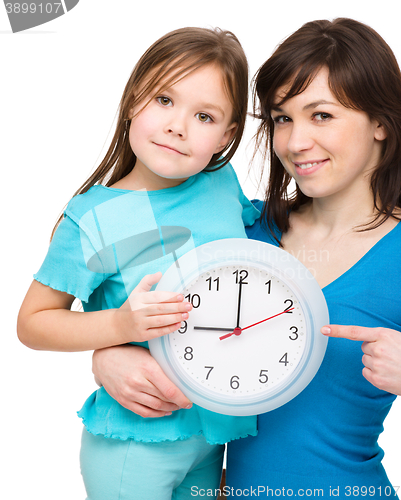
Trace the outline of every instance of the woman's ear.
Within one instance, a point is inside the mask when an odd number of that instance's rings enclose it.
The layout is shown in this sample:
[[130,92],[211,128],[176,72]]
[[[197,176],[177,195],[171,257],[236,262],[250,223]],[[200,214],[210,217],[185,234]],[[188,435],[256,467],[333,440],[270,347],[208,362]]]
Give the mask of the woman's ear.
[[381,141],[385,140],[387,138],[387,134],[383,126],[378,122],[377,122],[374,136],[376,140]]
[[233,123],[229,125],[224,134],[215,151],[215,154],[221,152],[232,139],[234,136],[238,127],[238,123],[234,122]]

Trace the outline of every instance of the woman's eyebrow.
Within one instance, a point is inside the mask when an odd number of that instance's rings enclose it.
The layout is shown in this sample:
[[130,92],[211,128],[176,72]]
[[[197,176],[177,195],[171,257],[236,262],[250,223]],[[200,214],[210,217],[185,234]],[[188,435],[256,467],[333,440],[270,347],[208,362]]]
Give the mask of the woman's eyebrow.
[[338,103],[333,102],[322,99],[310,103],[304,106],[303,109],[305,110],[317,107],[320,105],[338,105]]
[[[306,110],[318,107],[320,105],[333,105],[337,106],[340,104],[330,101],[328,101],[324,99],[319,99],[321,100],[314,101],[305,105],[305,106],[301,109]],[[271,110],[277,112],[284,112],[284,110],[279,106],[273,106]]]

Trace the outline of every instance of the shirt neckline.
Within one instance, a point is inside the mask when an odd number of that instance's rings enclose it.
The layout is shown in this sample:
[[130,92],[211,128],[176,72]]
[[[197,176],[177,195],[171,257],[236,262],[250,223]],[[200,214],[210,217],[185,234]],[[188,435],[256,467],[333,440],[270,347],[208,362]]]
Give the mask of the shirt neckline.
[[112,191],[125,194],[129,193],[140,196],[155,196],[173,193],[181,191],[186,189],[191,186],[195,179],[199,174],[197,174],[192,176],[182,183],[177,186],[162,189],[158,190],[133,190],[117,188],[105,186],[101,184],[96,184],[94,187],[100,188],[108,191]]
[[322,288],[322,291],[327,289],[333,285],[333,286],[339,281],[346,278],[350,274],[353,272],[364,263],[365,260],[371,258],[372,254],[376,253],[385,242],[384,240],[388,238],[396,232],[397,228],[401,226],[399,221],[393,228],[379,239],[359,260],[343,273]]

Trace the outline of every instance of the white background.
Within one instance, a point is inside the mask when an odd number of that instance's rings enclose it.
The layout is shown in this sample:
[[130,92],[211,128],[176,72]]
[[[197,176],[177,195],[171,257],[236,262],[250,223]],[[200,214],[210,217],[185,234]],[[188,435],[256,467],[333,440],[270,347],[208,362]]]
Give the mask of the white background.
[[[15,326],[18,310],[26,291],[46,252],[52,228],[63,207],[97,164],[110,138],[119,99],[134,64],[147,47],[166,32],[183,26],[219,27],[231,30],[238,36],[247,54],[252,76],[281,40],[308,21],[322,18],[351,17],[371,25],[386,39],[401,63],[401,39],[399,35],[399,1],[364,2],[349,0],[327,1],[291,1],[249,0],[238,2],[223,0],[177,1],[82,0],[73,10],[59,19],[25,32],[12,34],[2,1],[0,7],[0,139],[1,174],[3,179],[0,193],[2,282],[1,309],[3,343],[0,356],[1,380],[1,454],[3,461],[0,494],[2,498],[54,500],[76,500],[85,498],[79,470],[79,449],[81,422],[75,413],[95,386],[91,372],[91,353],[49,353],[30,350],[17,341]],[[401,444],[400,404],[397,400],[385,424],[385,431],[380,441],[386,452],[385,465],[393,485],[401,485],[401,474],[398,451]],[[232,162],[249,198],[256,195],[256,182],[246,176],[252,149],[248,144],[256,126],[250,120],[243,145]]]

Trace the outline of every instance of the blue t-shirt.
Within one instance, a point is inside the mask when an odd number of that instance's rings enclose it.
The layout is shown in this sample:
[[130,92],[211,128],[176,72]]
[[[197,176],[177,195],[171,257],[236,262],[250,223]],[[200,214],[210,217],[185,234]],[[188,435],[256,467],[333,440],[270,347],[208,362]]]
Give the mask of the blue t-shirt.
[[[246,238],[244,224],[251,226],[261,214],[244,195],[230,164],[214,172],[201,172],[176,187],[154,191],[133,191],[110,188],[98,185],[72,199],[65,210],[64,217],[53,238],[47,255],[39,271],[34,277],[38,281],[55,289],[69,293],[82,301],[85,312],[121,307],[130,293],[144,276],[158,271],[165,272],[176,259],[195,247],[214,240],[228,238]],[[183,439],[202,433],[209,443],[224,443],[230,440],[256,434],[256,417],[233,417],[216,414],[194,405],[190,410],[181,410],[161,419],[143,418],[119,405],[102,387],[88,398],[79,414],[89,432],[119,439],[131,438],[146,442]]]
[[[363,377],[361,342],[329,337],[327,352],[320,369],[314,379],[302,393],[284,406],[258,417],[258,436],[230,443],[228,447],[227,485],[235,490],[260,489],[260,496],[306,496],[333,497],[346,499],[364,496],[368,498],[395,498],[381,461],[384,454],[378,443],[378,438],[383,429],[383,422],[396,396],[376,388]],[[350,269],[322,290],[326,299],[332,324],[355,325],[369,327],[384,327],[401,331],[401,295],[399,291],[401,280],[401,262],[399,255],[401,244],[401,224],[399,224],[385,236]],[[277,245],[273,238],[265,231],[259,219],[248,231],[248,237]],[[255,204],[262,211],[262,202]]]

